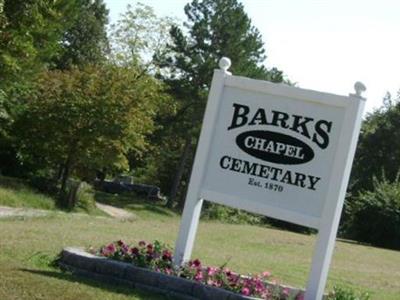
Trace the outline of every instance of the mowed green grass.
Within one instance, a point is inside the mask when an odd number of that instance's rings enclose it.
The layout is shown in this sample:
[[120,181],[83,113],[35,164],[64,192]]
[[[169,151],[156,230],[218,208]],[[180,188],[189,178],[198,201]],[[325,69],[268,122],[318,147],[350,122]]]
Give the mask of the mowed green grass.
[[[108,242],[120,239],[133,243],[142,240],[151,241],[157,239],[173,246],[176,239],[180,220],[178,215],[160,206],[128,197],[118,197],[98,193],[98,200],[119,205],[133,211],[136,216],[136,221],[126,222],[104,217],[69,214],[52,214],[46,217],[7,219],[0,219],[0,299],[162,299],[162,297],[125,288],[120,288],[73,277],[49,266],[49,262],[57,255],[62,248],[67,246],[98,247]],[[204,221],[200,223],[193,256],[201,259],[206,265],[221,265],[227,263],[228,267],[243,274],[270,271],[277,280],[283,283],[296,286],[305,286],[310,266],[315,237],[266,228],[246,225],[233,225]],[[400,252],[358,245],[339,241],[336,245],[327,290],[338,284],[369,291],[372,295],[372,299],[400,299]]]

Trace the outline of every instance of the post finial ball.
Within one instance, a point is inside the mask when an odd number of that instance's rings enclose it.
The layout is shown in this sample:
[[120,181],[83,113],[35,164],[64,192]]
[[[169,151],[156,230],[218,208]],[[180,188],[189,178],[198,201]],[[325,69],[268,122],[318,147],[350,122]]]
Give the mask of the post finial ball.
[[219,66],[223,71],[227,72],[227,71],[231,65],[231,61],[230,59],[226,57],[222,57],[219,61]]
[[366,91],[366,87],[362,82],[358,81],[354,84],[355,93],[356,91],[356,96],[361,97],[362,97],[362,92]]

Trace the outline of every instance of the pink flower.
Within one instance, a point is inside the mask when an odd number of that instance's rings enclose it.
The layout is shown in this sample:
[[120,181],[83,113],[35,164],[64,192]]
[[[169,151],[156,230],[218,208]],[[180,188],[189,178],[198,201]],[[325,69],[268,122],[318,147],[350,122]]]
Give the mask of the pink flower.
[[250,295],[250,289],[246,287],[242,288],[241,292],[243,295],[248,296]]
[[148,244],[147,247],[147,252],[149,255],[153,254],[153,245],[152,244]]
[[137,244],[141,247],[142,247],[146,246],[146,242],[145,241],[141,241]]
[[208,279],[207,281],[207,285],[214,286],[215,286],[216,283],[211,279]]
[[284,288],[282,292],[284,296],[287,296],[285,297],[289,296],[290,292],[291,291],[287,288]]
[[107,244],[106,249],[111,252],[115,252],[116,250],[116,248],[114,244],[112,243],[108,245]]
[[129,250],[129,246],[125,244],[124,243],[121,247],[121,249],[124,254],[128,254],[130,249]]
[[300,292],[296,297],[295,300],[304,300],[304,293]]
[[192,263],[193,266],[199,268],[197,267],[201,267],[201,263],[199,259],[195,259]]
[[165,274],[171,275],[172,273],[172,269],[171,268],[167,268],[163,271],[165,271]]
[[112,243],[102,248],[101,253],[102,255],[108,257],[106,256],[111,256],[116,252],[116,248],[114,244]]
[[202,271],[198,271],[195,276],[194,279],[197,281],[201,281],[203,279],[203,275]]
[[263,277],[266,278],[270,277],[271,275],[272,274],[268,271],[264,271],[262,274]]
[[215,275],[216,271],[216,268],[214,267],[207,267],[207,274],[208,276],[212,276]]
[[166,250],[163,251],[162,259],[166,261],[171,261],[172,259],[172,253],[170,251]]

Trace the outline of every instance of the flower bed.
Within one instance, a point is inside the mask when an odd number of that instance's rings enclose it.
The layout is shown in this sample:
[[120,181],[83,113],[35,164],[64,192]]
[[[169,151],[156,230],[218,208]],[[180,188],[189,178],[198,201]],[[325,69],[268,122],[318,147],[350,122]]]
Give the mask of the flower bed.
[[272,281],[270,272],[264,272],[258,275],[252,275],[244,276],[230,270],[224,266],[220,267],[207,267],[203,265],[199,259],[190,261],[180,268],[174,268],[172,262],[173,258],[171,249],[165,245],[157,241],[153,243],[140,242],[135,246],[130,246],[122,241],[120,241],[106,245],[98,251],[93,251],[94,254],[116,260],[125,262],[160,273],[186,279],[208,286],[226,290],[240,295],[270,300],[281,299],[302,299],[303,295],[303,291],[288,287],[281,286]]
[[[304,298],[304,290],[298,289],[277,284],[275,281],[271,281],[271,274],[267,272],[253,276],[243,276],[228,269],[224,266],[220,267],[206,267],[197,259],[191,261],[179,268],[174,268],[172,263],[173,259],[171,249],[158,241],[151,244],[143,241],[139,242],[137,246],[130,246],[121,241],[106,245],[98,250],[89,249],[89,252],[75,248],[67,248],[62,251],[58,260],[60,267],[78,275],[113,284],[119,284],[166,295],[169,299],[194,300],[199,299],[222,300],[266,299],[271,300],[299,300]],[[325,295],[323,299],[336,300],[370,300],[370,295],[365,292],[357,292],[350,288],[342,287],[335,287],[329,295]]]

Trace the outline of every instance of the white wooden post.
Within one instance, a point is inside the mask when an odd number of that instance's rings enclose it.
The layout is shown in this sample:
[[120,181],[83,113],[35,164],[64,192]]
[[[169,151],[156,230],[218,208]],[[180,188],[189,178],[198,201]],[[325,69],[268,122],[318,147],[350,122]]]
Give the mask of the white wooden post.
[[[362,116],[365,104],[365,99],[361,97],[361,93],[366,90],[365,86],[360,82],[356,82],[355,86],[356,94],[349,94],[355,102],[352,109],[346,115],[347,121],[353,120],[354,127],[352,131],[346,128],[342,129],[346,131],[344,140],[346,144],[350,146],[347,152],[347,147],[338,148],[338,152],[336,156],[338,162],[334,168],[333,173],[333,177],[328,194],[328,198],[322,216],[321,220],[313,257],[312,264],[305,296],[305,300],[320,300],[323,296],[335,243],[336,236],[339,223],[344,200],[348,182],[361,124]],[[344,170],[339,167],[345,165]],[[334,199],[338,194],[338,200]]]
[[193,247],[199,221],[203,200],[199,198],[200,193],[200,189],[202,182],[210,148],[213,131],[215,127],[216,118],[218,114],[220,96],[223,90],[225,77],[232,74],[227,71],[231,64],[230,59],[224,57],[219,62],[220,70],[214,70],[214,73],[204,116],[203,124],[197,149],[185,203],[179,233],[175,248],[174,259],[174,265],[178,266],[190,259]]

